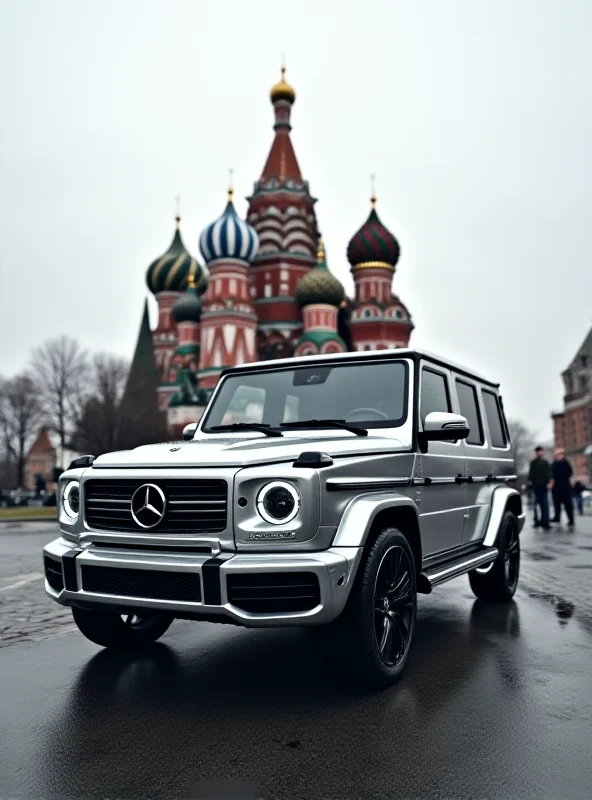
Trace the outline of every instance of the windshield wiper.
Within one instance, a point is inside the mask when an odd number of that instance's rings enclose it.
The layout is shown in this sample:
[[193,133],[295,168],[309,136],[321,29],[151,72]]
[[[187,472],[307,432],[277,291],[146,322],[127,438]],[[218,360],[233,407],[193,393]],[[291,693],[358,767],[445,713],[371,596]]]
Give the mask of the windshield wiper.
[[231,424],[211,426],[208,430],[215,431],[246,431],[251,430],[260,432],[270,437],[282,437],[282,432],[265,423],[256,423],[240,422]]
[[329,419],[312,419],[302,421],[282,423],[280,425],[281,428],[333,428],[346,430],[359,436],[368,436],[368,430],[356,425],[347,423],[345,420]]

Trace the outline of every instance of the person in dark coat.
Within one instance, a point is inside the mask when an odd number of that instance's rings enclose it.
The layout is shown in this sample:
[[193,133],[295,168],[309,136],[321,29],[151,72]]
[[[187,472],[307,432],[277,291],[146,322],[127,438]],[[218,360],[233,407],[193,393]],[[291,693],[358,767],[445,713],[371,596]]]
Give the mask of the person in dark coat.
[[564,507],[568,518],[569,527],[574,527],[574,521],[571,479],[573,472],[572,468],[569,462],[565,457],[565,453],[563,449],[557,449],[555,459],[552,464],[553,482],[553,499],[555,512],[555,516],[552,521],[560,524],[562,507]]
[[588,489],[579,479],[573,484],[573,499],[579,514],[581,517],[583,514],[583,502],[582,493]]
[[[534,495],[534,528],[541,527],[545,530],[550,530],[549,519],[549,513],[548,492],[553,486],[553,478],[551,466],[548,461],[544,458],[544,448],[538,446],[535,450],[535,458],[531,461],[528,479]],[[538,514],[539,507],[541,515],[540,520]]]

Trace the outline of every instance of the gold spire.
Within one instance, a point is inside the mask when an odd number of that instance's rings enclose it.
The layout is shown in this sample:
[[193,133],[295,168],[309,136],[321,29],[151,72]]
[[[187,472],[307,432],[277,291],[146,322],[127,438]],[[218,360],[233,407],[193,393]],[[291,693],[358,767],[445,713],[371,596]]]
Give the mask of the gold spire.
[[176,221],[177,229],[179,229],[180,225],[181,218],[180,211],[180,196],[176,196],[175,199],[176,206],[176,210],[175,221]]
[[228,201],[232,203],[234,191],[233,186],[233,175],[234,171],[232,167],[229,170],[229,184],[227,193],[228,195]]
[[323,264],[325,260],[325,255],[324,244],[321,236],[319,239],[317,249],[317,264]]
[[285,100],[292,104],[295,100],[296,95],[294,89],[285,79],[286,68],[284,64],[282,64],[280,81],[273,86],[270,93],[271,102],[274,103],[279,100]]
[[194,289],[196,288],[195,279],[195,265],[192,264],[188,275],[188,288]]
[[373,173],[370,177],[371,183],[371,199],[370,197],[371,205],[372,209],[375,209],[376,205],[377,197],[376,199],[375,183],[375,179],[376,177]]

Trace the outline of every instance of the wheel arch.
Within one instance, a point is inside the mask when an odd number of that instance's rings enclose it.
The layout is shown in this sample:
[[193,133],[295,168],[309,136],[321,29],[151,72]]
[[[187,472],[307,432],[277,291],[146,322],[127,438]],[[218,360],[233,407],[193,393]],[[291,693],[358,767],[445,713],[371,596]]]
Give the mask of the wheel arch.
[[364,547],[373,541],[384,528],[393,527],[398,528],[408,541],[414,556],[416,569],[419,574],[422,563],[422,553],[418,509],[413,500],[405,495],[391,492],[387,493],[373,493],[356,497],[351,500],[344,512],[332,546],[351,547]]
[[483,545],[490,547],[495,545],[498,535],[503,517],[506,511],[512,511],[518,519],[519,525],[521,531],[524,519],[521,496],[517,490],[506,486],[500,486],[494,490],[491,504],[491,508],[483,541]]

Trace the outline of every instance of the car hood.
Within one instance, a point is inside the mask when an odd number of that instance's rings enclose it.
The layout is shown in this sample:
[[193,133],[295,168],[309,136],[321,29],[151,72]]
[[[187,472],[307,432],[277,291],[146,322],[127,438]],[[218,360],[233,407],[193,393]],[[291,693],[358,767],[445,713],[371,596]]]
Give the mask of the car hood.
[[306,436],[290,433],[280,438],[272,438],[259,435],[230,437],[218,435],[200,438],[186,442],[145,445],[132,450],[112,452],[101,456],[94,461],[92,469],[111,468],[162,468],[246,466],[295,460],[302,451],[320,451],[335,456],[351,456],[410,450],[410,443],[403,439],[378,433],[363,437],[348,433],[327,434],[315,432]]

